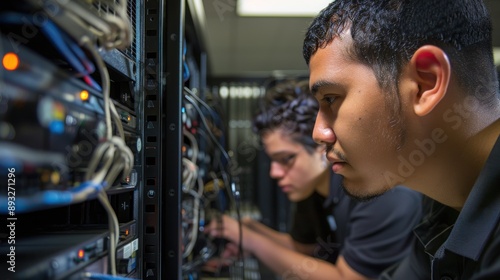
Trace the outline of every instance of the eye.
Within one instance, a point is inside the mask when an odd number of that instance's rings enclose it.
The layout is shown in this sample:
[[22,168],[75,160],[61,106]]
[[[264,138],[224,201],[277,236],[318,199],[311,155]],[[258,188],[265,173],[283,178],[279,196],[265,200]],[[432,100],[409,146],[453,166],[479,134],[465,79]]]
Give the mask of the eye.
[[286,166],[290,165],[292,163],[296,156],[296,154],[289,154],[291,155],[287,155],[276,159],[274,160],[281,165]]
[[324,96],[322,99],[322,101],[328,104],[328,105],[332,105],[335,101],[338,98],[335,96]]

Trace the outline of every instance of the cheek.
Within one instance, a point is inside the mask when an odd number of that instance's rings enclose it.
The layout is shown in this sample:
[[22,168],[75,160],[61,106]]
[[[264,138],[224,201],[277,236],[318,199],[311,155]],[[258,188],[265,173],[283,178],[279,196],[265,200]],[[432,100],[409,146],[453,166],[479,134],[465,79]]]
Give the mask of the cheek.
[[334,125],[334,130],[341,147],[347,151],[349,149],[359,149],[368,148],[373,142],[373,137],[377,135],[380,129],[374,114],[365,110],[361,111],[357,109],[348,110],[348,108],[341,110],[339,112],[338,118]]
[[296,188],[302,191],[306,191],[311,188],[312,181],[320,174],[319,168],[317,167],[317,163],[309,161],[304,161],[294,170],[292,170],[290,178],[293,183],[295,184]]
[[384,162],[387,155],[394,152],[395,148],[395,144],[399,138],[398,134],[394,129],[390,127],[390,114],[381,110],[375,109],[378,107],[369,107],[361,110],[353,110],[351,114],[345,114],[343,121],[339,121],[336,130],[337,136],[341,149],[343,149],[349,162],[356,165],[364,165],[368,163],[376,166],[380,163]]
[[293,183],[294,184],[295,184],[298,189],[303,189],[305,184],[306,186],[307,184],[307,182],[310,175],[310,172],[308,172],[302,168],[298,168],[294,171],[295,170],[291,170],[291,174],[290,178]]
[[390,127],[387,117],[377,122],[374,122],[365,129],[360,129],[356,136],[365,140],[361,141],[357,141],[358,147],[352,147],[358,150],[355,160],[357,166],[364,170],[363,173],[371,174],[369,177],[373,178],[377,177],[387,171],[393,169],[397,156],[397,148],[401,142],[401,136],[397,129]]

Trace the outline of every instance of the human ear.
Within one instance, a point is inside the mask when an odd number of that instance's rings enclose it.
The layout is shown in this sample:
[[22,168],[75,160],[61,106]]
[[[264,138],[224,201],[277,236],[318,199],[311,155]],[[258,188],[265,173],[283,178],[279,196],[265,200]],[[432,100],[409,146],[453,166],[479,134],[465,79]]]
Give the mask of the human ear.
[[418,92],[413,98],[413,106],[415,113],[419,116],[424,116],[431,112],[446,94],[450,80],[451,70],[451,66],[447,56],[442,49],[435,46],[426,45],[419,48],[414,54],[410,62],[415,71],[413,71],[415,80],[418,85]]

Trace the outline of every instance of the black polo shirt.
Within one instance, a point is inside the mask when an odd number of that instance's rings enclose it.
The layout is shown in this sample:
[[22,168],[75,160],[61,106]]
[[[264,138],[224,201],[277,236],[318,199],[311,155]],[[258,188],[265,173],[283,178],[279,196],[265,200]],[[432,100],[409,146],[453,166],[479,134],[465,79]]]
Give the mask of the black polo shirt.
[[290,234],[295,241],[305,244],[319,244],[313,256],[334,263],[339,255],[342,255],[348,264],[357,272],[371,278],[376,278],[386,268],[400,261],[409,253],[413,238],[412,230],[421,219],[421,195],[404,187],[397,187],[381,196],[367,202],[359,202],[352,199],[344,192],[341,186],[342,177],[332,173],[330,191],[328,199],[316,193],[305,200],[297,203],[296,211]]
[[490,154],[461,211],[459,212],[435,202],[429,218],[416,228],[415,232],[418,241],[414,245],[414,251],[399,266],[389,269],[382,275],[380,279],[398,279],[409,280],[416,279],[449,280],[462,279],[466,280],[477,279],[500,279],[500,230],[499,226],[500,208],[500,137]]

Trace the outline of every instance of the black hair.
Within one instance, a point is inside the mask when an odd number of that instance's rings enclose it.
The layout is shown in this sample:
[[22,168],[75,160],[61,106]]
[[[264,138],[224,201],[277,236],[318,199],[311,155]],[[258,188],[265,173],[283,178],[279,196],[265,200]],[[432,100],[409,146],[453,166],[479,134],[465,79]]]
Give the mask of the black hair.
[[303,47],[303,55],[308,65],[312,55],[320,48],[324,48],[344,31],[350,29],[353,42],[348,52],[351,58],[372,68],[381,87],[393,93],[397,92],[398,80],[402,69],[419,47],[428,44],[440,47],[448,56],[454,73],[460,85],[472,94],[477,94],[478,89],[497,93],[498,85],[492,53],[492,27],[489,13],[481,0],[336,0],[323,9],[313,21],[306,34]]
[[318,145],[312,138],[312,134],[318,110],[318,102],[309,92],[307,80],[298,81],[294,80],[280,81],[266,91],[266,93],[262,100],[261,107],[253,119],[253,131],[263,137],[266,133],[280,129],[285,134],[290,136],[292,140],[302,145],[311,154]]

